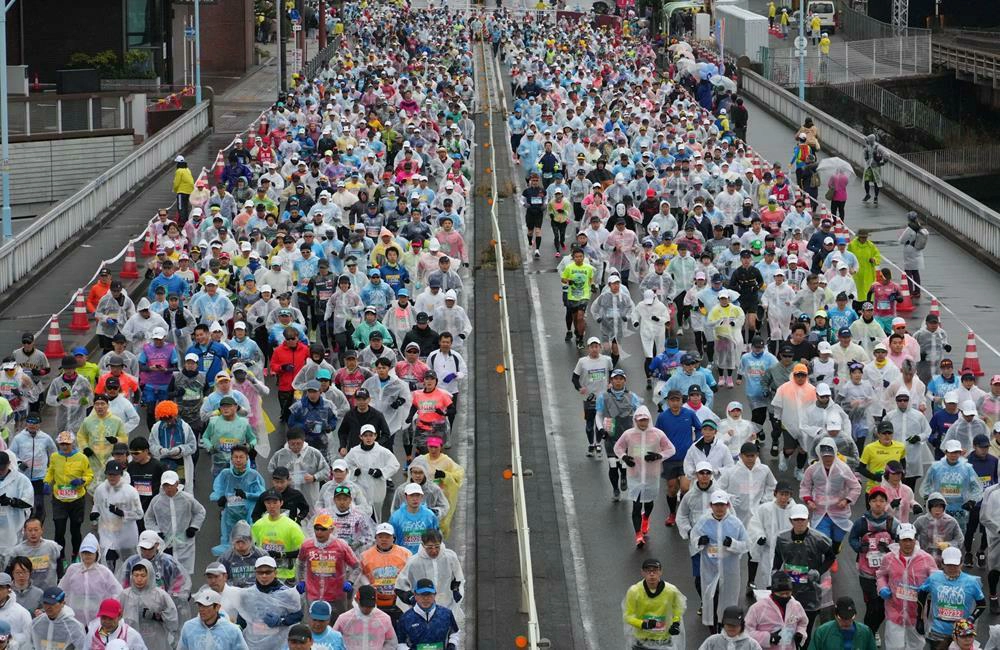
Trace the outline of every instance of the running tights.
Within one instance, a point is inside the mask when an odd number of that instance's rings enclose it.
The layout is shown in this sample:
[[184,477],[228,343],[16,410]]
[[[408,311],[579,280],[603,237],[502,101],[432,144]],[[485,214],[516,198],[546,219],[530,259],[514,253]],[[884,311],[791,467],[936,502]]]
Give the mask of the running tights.
[[619,488],[620,480],[626,476],[626,470],[619,460],[613,458],[609,460],[608,476],[614,490]]
[[874,187],[874,197],[876,201],[879,197],[880,191],[880,187],[876,184],[870,181],[866,180],[864,182],[864,187],[866,196],[870,196],[870,187]]
[[644,503],[638,500],[633,502],[631,515],[633,527],[636,532],[640,531],[643,516],[648,519],[653,511],[654,505],[652,501]]
[[1000,571],[996,570],[990,570],[988,574],[988,579],[989,597],[995,597],[997,593],[997,588],[1000,583]]

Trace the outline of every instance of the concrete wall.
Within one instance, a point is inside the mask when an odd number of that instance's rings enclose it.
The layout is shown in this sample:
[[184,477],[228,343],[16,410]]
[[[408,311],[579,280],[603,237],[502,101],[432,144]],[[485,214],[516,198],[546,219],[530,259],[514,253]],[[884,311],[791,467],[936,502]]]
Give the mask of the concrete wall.
[[39,141],[11,144],[11,199],[15,216],[45,213],[47,208],[71,195],[92,180],[97,175],[128,156],[134,150],[134,139],[131,134],[99,137]]

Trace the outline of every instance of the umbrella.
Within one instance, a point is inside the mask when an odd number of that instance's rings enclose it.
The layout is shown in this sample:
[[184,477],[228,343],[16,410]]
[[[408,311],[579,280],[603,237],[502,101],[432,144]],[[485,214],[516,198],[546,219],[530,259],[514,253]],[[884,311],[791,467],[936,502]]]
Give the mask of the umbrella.
[[672,52],[683,51],[688,52],[692,52],[692,48],[690,44],[686,42],[678,42],[668,47],[667,49]]
[[710,77],[710,84],[721,87],[727,91],[736,92],[737,88],[737,84],[730,78],[717,74]]
[[682,73],[694,75],[698,71],[698,67],[695,61],[686,58],[678,61],[676,65],[678,70]]
[[841,170],[851,177],[855,176],[854,170],[850,163],[838,157],[828,157],[830,158],[825,158],[818,163],[817,170],[821,172],[828,172],[833,173]]

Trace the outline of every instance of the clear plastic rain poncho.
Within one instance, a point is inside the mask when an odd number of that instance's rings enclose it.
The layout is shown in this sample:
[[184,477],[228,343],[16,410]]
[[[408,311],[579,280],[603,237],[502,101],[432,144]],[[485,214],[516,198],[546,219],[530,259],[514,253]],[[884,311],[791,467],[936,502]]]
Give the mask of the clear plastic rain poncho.
[[280,616],[300,611],[302,607],[299,594],[295,589],[283,588],[268,592],[261,591],[259,587],[255,585],[244,589],[240,597],[239,614],[247,623],[243,633],[249,650],[280,650],[286,646],[288,626],[270,627],[264,620],[270,614]]
[[206,514],[206,508],[179,484],[177,494],[173,497],[168,497],[162,489],[151,501],[144,519],[146,529],[156,531],[164,541],[166,547],[171,549],[174,557],[188,575],[193,574],[196,549],[196,538],[188,538],[185,531],[190,527],[202,529]]
[[[740,577],[740,568],[742,556],[748,552],[747,532],[735,514],[730,511],[719,521],[710,510],[696,523],[689,534],[689,545],[692,554],[701,552],[701,573],[703,601],[710,604],[718,594],[718,607],[716,613],[711,606],[703,607],[702,622],[706,625],[711,625],[721,622],[722,614],[726,607],[739,604],[743,586]],[[700,546],[698,542],[703,535],[708,537],[708,545]],[[724,543],[726,538],[732,538],[728,547]]]
[[7,475],[0,479],[0,494],[4,495],[11,499],[17,499],[30,506],[26,508],[17,507],[13,504],[0,507],[0,548],[11,548],[18,543],[21,530],[31,511],[31,506],[34,502],[34,494],[32,484],[28,477],[16,469],[18,460],[14,454],[8,450],[0,453],[6,453],[11,459]]
[[[151,581],[142,589],[138,589],[134,584],[124,591],[119,598],[123,606],[123,618],[127,624],[139,631],[149,650],[172,650],[176,645],[176,639],[179,632],[178,612],[173,599]],[[148,560],[141,560],[134,566],[145,566],[148,575],[153,576],[153,566]]]
[[[601,340],[609,342],[613,340],[622,341],[634,332],[629,323],[629,316],[634,308],[634,303],[626,288],[618,283],[618,291],[613,290],[610,282],[591,305],[590,310],[591,316],[600,323],[601,333]],[[625,348],[621,347],[621,358],[626,358]]]
[[[69,565],[59,584],[66,594],[66,604],[71,607],[80,623],[85,625],[95,618],[101,601],[107,598],[116,598],[122,591],[121,584],[108,567],[96,561],[88,567],[81,561]],[[88,533],[81,545],[81,550],[96,549],[95,553],[99,554],[101,550],[96,537],[93,533]]]
[[31,647],[35,650],[69,650],[70,646],[74,650],[87,650],[90,646],[84,627],[75,617],[70,607],[64,606],[54,620],[45,614],[36,617],[32,623],[31,634]]
[[[117,551],[121,557],[125,557],[138,543],[138,532],[137,521],[143,517],[143,509],[138,491],[130,485],[125,483],[123,478],[119,478],[118,485],[112,486],[108,478],[99,484],[94,493],[93,512],[98,513],[97,527],[101,545],[106,553],[111,550]],[[123,517],[111,512],[110,507],[115,507],[122,512]]]

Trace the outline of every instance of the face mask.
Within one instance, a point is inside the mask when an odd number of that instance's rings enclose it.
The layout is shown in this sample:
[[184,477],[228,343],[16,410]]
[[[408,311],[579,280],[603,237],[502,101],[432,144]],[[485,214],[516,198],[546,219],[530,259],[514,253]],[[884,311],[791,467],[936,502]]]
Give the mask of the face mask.
[[774,602],[783,607],[787,605],[790,600],[790,597],[780,597],[772,594],[771,598]]

